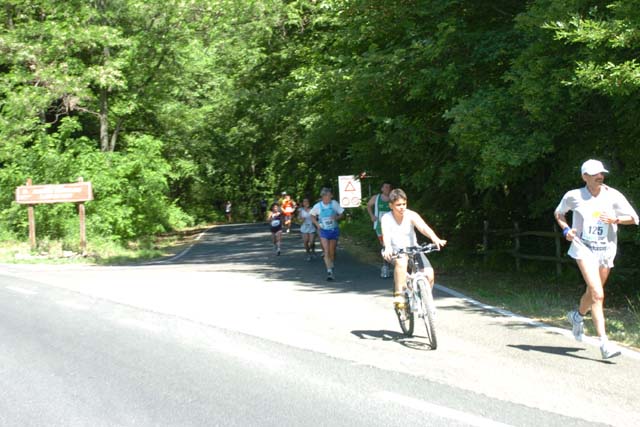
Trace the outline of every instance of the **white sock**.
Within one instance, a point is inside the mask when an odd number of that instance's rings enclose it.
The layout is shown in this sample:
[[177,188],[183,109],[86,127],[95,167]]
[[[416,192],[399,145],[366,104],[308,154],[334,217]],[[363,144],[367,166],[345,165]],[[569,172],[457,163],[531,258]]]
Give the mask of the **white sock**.
[[608,337],[605,335],[604,335],[600,337],[600,344],[602,345],[606,345],[604,344],[608,343]]

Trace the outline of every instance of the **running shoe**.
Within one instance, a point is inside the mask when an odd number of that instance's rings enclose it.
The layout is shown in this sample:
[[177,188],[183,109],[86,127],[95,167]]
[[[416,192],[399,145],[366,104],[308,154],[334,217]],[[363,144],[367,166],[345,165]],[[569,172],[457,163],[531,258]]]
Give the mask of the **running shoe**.
[[614,345],[607,341],[600,346],[601,356],[602,354],[602,359],[608,359],[619,356],[621,355],[621,351]]
[[307,255],[306,260],[306,261],[310,262],[312,260],[312,256],[311,255]]
[[567,315],[567,320],[571,323],[572,327],[572,332],[576,340],[580,342],[583,341],[584,333],[584,324],[583,317],[579,314],[577,310],[573,310],[575,311],[570,311]]
[[333,281],[335,279],[334,274],[332,270],[328,270],[327,273],[327,281]]
[[279,247],[276,252],[276,255],[279,256],[280,256],[281,252]]

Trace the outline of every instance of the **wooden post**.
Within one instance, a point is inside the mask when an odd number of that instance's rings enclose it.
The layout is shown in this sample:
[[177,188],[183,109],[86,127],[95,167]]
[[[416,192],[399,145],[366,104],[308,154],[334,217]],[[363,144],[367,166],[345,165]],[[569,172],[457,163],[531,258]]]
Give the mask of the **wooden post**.
[[[86,233],[85,210],[84,202],[80,202],[78,206],[79,215],[80,231],[80,244],[81,252],[82,256],[86,256]],[[84,182],[83,177],[79,177],[77,182]]]
[[[36,249],[36,239],[35,216],[35,209],[33,204],[28,204],[28,216],[29,232],[29,236],[30,246],[32,251]],[[27,187],[32,185],[32,179],[28,178],[26,182]]]
[[561,243],[559,231],[557,223],[554,222],[553,227],[553,232],[557,234],[555,238],[555,254],[557,259],[556,266],[556,277],[560,277],[562,273],[561,252]]
[[486,263],[488,259],[489,239],[489,224],[488,220],[484,220],[483,225],[483,241],[482,246],[483,244],[484,259],[484,263]]
[[520,252],[520,231],[518,222],[514,221],[513,226],[514,224],[514,254],[516,265],[516,272],[520,272],[521,267],[521,263],[519,255],[520,255],[519,250]]

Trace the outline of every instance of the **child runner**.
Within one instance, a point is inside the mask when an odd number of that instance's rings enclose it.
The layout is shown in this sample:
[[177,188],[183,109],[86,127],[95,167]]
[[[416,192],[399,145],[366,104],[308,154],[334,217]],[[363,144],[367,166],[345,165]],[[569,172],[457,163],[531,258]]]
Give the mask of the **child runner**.
[[310,211],[311,211],[309,199],[305,198],[302,202],[302,207],[299,211],[298,218],[302,222],[300,230],[302,235],[303,242],[307,256],[307,261],[310,261],[315,254],[315,242],[316,228],[313,223]]
[[273,203],[271,206],[271,211],[268,217],[268,221],[270,225],[274,247],[274,251],[276,252],[276,255],[281,255],[280,246],[282,235],[282,214],[277,203]]

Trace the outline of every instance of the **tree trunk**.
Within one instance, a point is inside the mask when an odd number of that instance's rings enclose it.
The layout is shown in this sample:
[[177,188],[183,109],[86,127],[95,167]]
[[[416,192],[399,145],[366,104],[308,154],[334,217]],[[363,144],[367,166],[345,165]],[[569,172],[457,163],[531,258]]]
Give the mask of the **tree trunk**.
[[108,104],[107,89],[103,87],[100,91],[100,108],[99,112],[100,134],[100,139],[101,151],[106,152],[113,151],[110,144],[108,130]]

